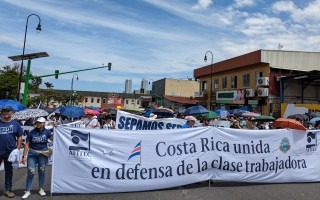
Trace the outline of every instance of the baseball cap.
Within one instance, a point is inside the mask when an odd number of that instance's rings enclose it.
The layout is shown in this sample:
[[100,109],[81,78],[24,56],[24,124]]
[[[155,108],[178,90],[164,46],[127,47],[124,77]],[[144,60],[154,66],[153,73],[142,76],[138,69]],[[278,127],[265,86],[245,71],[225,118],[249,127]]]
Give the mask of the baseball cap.
[[42,123],[46,122],[46,119],[44,117],[40,117],[35,121],[38,122]]
[[94,115],[93,111],[89,110],[86,112],[86,115]]
[[185,119],[188,121],[192,121],[196,122],[196,118],[192,116],[187,116]]
[[3,110],[7,110],[14,111],[14,110],[11,106],[7,106],[1,109]]

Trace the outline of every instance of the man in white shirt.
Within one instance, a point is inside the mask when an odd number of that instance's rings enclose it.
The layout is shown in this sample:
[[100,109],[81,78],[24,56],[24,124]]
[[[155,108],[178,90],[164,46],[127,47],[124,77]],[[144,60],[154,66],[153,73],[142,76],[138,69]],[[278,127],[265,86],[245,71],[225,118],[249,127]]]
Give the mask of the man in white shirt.
[[95,117],[93,113],[89,111],[87,114],[87,118],[84,119],[84,124],[85,128],[87,128],[98,129],[99,127],[99,123],[96,116]]

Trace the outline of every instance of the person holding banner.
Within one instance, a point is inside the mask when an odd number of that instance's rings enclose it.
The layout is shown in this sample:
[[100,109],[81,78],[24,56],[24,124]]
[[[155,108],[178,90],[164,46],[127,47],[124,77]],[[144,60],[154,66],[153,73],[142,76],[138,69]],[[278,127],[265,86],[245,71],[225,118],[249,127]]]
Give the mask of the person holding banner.
[[319,120],[315,122],[314,128],[310,128],[313,130],[315,130],[320,129],[320,120]]
[[204,117],[203,120],[202,126],[205,127],[210,126],[210,123],[211,119]]
[[85,128],[97,129],[100,128],[100,125],[96,116],[94,115],[92,111],[88,111],[86,115],[87,115],[87,118],[84,119],[84,124]]
[[196,119],[196,118],[192,116],[188,116],[184,118],[188,121],[183,125],[182,126],[181,128],[191,128],[195,125]]
[[45,176],[45,169],[48,162],[48,158],[52,153],[48,147],[48,139],[52,140],[52,133],[45,128],[46,118],[41,117],[36,120],[35,124],[35,128],[29,132],[27,136],[22,158],[22,163],[25,164],[27,160],[27,168],[28,172],[26,182],[26,189],[25,193],[22,197],[22,199],[27,199],[31,194],[32,182],[36,169],[37,164],[38,166],[39,182],[39,196],[45,196],[46,194],[44,190]]
[[12,121],[12,117],[14,110],[11,106],[7,106],[1,110],[1,114],[2,114],[0,122],[0,164],[1,166],[3,160],[4,161],[5,177],[5,190],[4,195],[10,198],[12,198],[16,195],[12,192],[12,186],[13,170],[12,163],[8,161],[9,156],[16,148],[19,152],[22,142],[22,137],[23,131],[20,125],[17,121],[13,120]]
[[103,125],[103,129],[115,129],[115,125],[116,125],[114,121],[113,122],[112,117],[111,115],[107,115],[102,119]]

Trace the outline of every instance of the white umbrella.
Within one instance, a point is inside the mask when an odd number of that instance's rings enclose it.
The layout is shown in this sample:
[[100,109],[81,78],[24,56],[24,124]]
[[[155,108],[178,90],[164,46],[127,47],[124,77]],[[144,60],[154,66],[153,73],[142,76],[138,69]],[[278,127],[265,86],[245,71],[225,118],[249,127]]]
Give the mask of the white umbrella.
[[15,112],[12,117],[13,119],[20,120],[26,119],[39,117],[43,116],[47,116],[50,114],[46,111],[41,109],[27,109],[17,112]]
[[260,116],[260,114],[252,112],[245,112],[247,113],[242,113],[242,116],[245,117],[255,117]]

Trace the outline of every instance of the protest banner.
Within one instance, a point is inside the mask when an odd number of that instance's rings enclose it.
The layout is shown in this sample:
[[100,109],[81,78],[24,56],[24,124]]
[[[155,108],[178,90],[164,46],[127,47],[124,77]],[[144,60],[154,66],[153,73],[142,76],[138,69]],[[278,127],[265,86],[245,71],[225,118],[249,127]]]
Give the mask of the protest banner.
[[76,121],[64,124],[60,124],[63,126],[68,126],[73,127],[84,128],[84,124],[83,121],[79,120]]
[[51,193],[102,193],[140,191],[168,188],[194,183],[210,179],[224,181],[256,182],[271,183],[294,182],[311,182],[320,181],[320,151],[318,147],[320,137],[318,131],[302,131],[282,129],[272,130],[243,130],[226,128],[204,127],[184,129],[141,131],[113,130],[106,134],[106,130],[73,128],[60,126],[55,129],[55,133],[51,188]]
[[181,128],[181,127],[185,122],[186,124],[186,120],[182,119],[174,118],[170,118],[152,119],[137,115],[129,113],[124,111],[118,110],[117,114],[116,123],[116,129],[125,130],[155,130],[172,129]]

